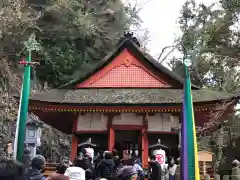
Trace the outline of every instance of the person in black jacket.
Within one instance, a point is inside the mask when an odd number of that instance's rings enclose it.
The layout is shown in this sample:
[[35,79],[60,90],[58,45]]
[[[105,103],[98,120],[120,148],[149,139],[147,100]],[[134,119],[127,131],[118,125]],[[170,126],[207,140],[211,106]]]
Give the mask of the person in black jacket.
[[5,158],[0,160],[0,180],[27,180],[26,176],[25,178],[25,173],[24,166],[21,164],[13,160],[7,159],[6,160]]
[[85,170],[90,169],[92,169],[91,158],[87,155],[85,150],[84,149],[83,153],[80,154],[79,157],[78,156],[75,160],[75,163],[77,167],[80,167]]
[[150,175],[150,180],[161,180],[161,166],[159,162],[155,160],[157,159],[156,158],[155,155],[151,155],[150,158],[149,167],[150,173],[149,171]]
[[42,171],[44,171],[46,166],[46,162],[45,157],[44,157],[41,155],[36,155],[32,160],[31,164],[31,168],[28,169],[26,173],[27,178],[29,178],[29,180],[46,180],[45,176],[42,173]]
[[113,159],[112,153],[110,152],[106,152],[103,160],[101,160],[99,164],[97,166],[97,174],[96,172],[97,176],[99,174],[101,178],[110,179],[112,179],[112,175],[114,170],[115,165]]

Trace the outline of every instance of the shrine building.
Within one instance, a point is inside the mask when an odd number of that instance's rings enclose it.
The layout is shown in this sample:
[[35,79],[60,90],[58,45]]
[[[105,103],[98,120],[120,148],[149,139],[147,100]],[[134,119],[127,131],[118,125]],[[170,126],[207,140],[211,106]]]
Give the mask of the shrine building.
[[[108,56],[103,59],[99,62],[97,67],[83,78],[73,84],[73,88],[57,89],[31,94],[29,105],[29,111],[39,116],[42,121],[55,128],[68,134],[72,134],[72,143],[71,158],[74,159],[77,155],[79,144],[89,139],[94,143],[106,150],[118,149],[123,150],[130,150],[130,153],[141,156],[144,168],[148,166],[149,147],[160,141],[166,148],[167,155],[178,157],[179,135],[179,129],[182,119],[183,83],[183,79],[176,74],[160,64],[149,55],[141,51],[140,45],[130,38],[125,38],[113,52],[109,52]],[[217,111],[217,107],[225,102],[229,102],[237,98],[235,94],[220,92],[216,92],[192,86],[192,91],[195,115],[196,126],[200,127],[210,120],[210,114]],[[229,109],[233,109],[232,105]]]

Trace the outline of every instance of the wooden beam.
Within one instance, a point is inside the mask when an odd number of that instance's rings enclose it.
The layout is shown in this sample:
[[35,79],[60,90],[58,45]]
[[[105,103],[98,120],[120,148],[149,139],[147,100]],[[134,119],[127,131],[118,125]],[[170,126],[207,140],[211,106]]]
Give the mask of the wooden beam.
[[71,149],[72,147],[71,152],[71,160],[74,161],[77,156],[77,150],[79,141],[77,136],[73,135],[72,136],[72,145]]
[[113,150],[115,143],[115,131],[112,126],[112,122],[114,117],[114,115],[112,114],[108,116],[108,121],[107,126],[109,134],[108,135],[108,150],[111,151]]
[[111,126],[109,129],[108,145],[108,150],[111,151],[112,151],[115,145],[115,131]]
[[143,115],[143,123],[141,132],[142,140],[142,162],[143,168],[148,168],[148,152],[149,154],[148,149],[148,137],[147,133],[148,125],[148,113],[146,113],[144,117]]

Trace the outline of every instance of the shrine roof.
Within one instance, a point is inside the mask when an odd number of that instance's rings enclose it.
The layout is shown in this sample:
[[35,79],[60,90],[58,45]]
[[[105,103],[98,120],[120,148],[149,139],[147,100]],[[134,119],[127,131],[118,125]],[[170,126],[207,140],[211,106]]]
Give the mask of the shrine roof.
[[[127,49],[136,56],[138,60],[145,62],[147,62],[152,68],[154,70],[157,72],[161,72],[169,77],[169,80],[177,84],[179,84],[183,85],[184,79],[173,71],[170,70],[166,67],[154,59],[151,55],[147,53],[142,51],[140,47],[134,42],[130,39],[125,39],[111,52],[101,60],[95,65],[93,65],[94,67],[91,71],[87,72],[78,80],[74,82],[70,82],[70,84],[68,84],[64,87],[75,87],[79,82],[83,82],[84,81],[95,74],[95,73],[99,71],[113,61],[113,59],[117,57],[124,49]],[[200,88],[192,84],[193,89],[198,89]]]
[[[89,89],[54,89],[47,91],[36,93],[31,95],[30,99],[33,101],[45,102],[49,103],[72,104],[107,104],[165,104],[163,103],[170,104],[176,104],[182,103],[183,99],[183,90],[179,89],[139,89],[141,88],[133,89],[122,89],[118,88],[114,89],[99,89],[101,88],[94,89]],[[239,97],[239,94],[212,91],[204,89],[199,90],[192,90],[193,100],[194,103],[209,102],[216,101],[229,100],[234,99]]]

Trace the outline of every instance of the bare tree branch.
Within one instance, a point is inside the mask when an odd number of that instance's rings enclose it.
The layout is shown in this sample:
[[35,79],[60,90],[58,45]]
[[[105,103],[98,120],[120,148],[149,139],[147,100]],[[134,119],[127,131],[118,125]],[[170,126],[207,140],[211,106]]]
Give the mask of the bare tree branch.
[[144,2],[142,6],[137,9],[138,4],[138,0],[135,0],[135,4],[133,8],[132,7],[133,11],[133,12],[127,21],[128,24],[141,10],[142,10],[146,4],[150,2],[152,0],[146,0],[148,1]]
[[[163,48],[162,49],[157,59],[157,61],[161,63],[165,60],[166,60],[169,55],[177,48],[179,44],[173,44],[175,45],[166,46]],[[171,48],[171,50],[162,58],[163,55],[167,49],[168,49]]]
[[[160,56],[158,57],[158,61],[160,64],[163,63],[163,61],[165,61],[171,53],[173,53],[174,51],[177,47],[175,46],[162,59],[159,59],[162,58]],[[161,55],[161,56],[163,56]],[[163,53],[162,53],[163,54]],[[160,57],[160,58],[159,58]]]

